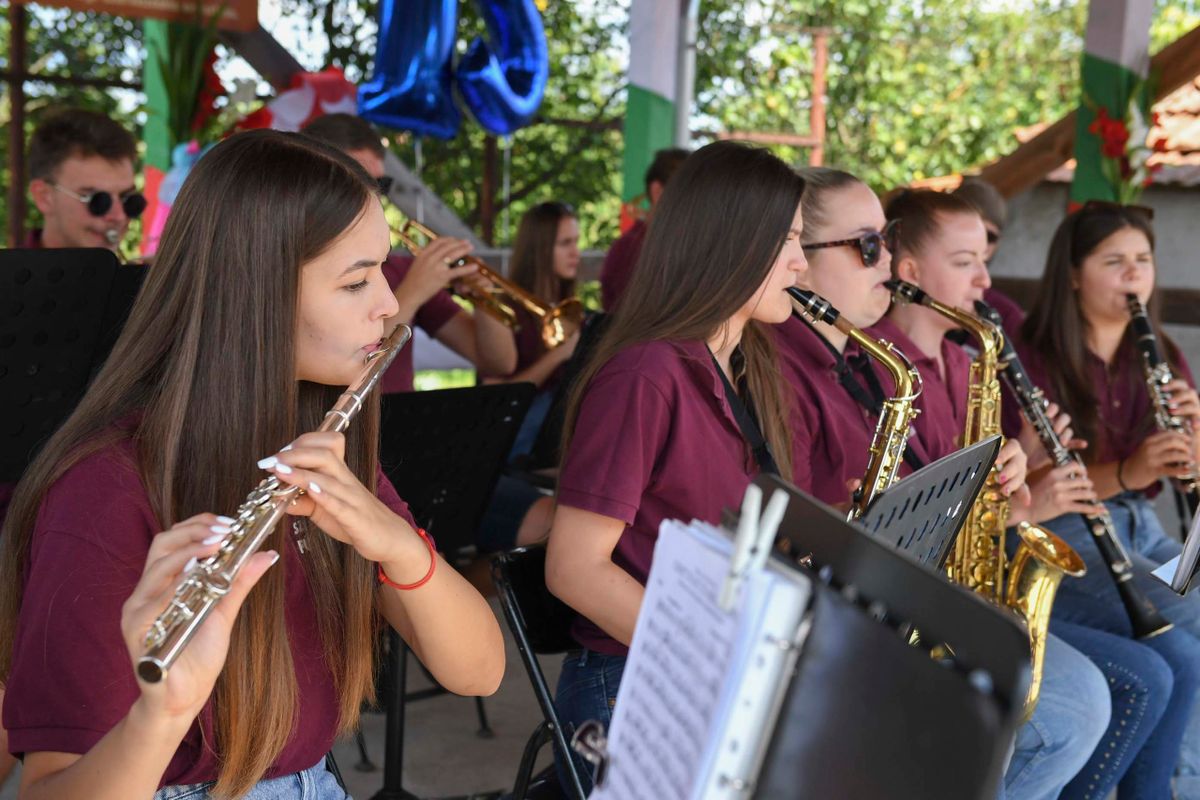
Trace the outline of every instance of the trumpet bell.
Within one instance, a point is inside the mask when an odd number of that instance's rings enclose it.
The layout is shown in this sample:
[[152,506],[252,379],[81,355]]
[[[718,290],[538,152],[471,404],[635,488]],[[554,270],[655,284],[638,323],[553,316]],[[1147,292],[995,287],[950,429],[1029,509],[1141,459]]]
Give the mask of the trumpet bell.
[[569,298],[548,309],[541,323],[541,333],[543,342],[548,349],[555,349],[581,329],[585,314],[585,310],[581,302],[575,298]]

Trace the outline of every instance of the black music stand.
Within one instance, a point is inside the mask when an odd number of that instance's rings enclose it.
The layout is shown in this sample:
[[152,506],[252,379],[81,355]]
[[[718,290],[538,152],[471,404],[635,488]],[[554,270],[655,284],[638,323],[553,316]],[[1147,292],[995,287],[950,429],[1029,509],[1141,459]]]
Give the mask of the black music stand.
[[859,523],[869,534],[926,565],[936,569],[944,565],[955,539],[981,490],[1001,447],[1001,437],[993,436],[930,463],[876,495]]
[[[755,798],[794,797],[801,786],[805,797],[918,797],[940,800],[995,797],[1010,743],[1019,723],[1030,678],[1028,637],[1014,618],[921,565],[842,519],[842,515],[775,476],[764,475],[755,480],[768,498],[777,487],[791,495],[779,539],[797,557],[809,553],[820,566],[811,632],[805,640],[754,793]],[[926,649],[910,646],[899,632],[918,627],[925,642],[945,642],[953,652],[951,660],[933,661]],[[979,488],[971,481],[953,490],[963,502]]]
[[[520,383],[387,395],[383,398],[380,457],[382,469],[411,510],[416,522],[427,530],[449,560],[473,548],[478,527],[535,390],[532,384]],[[386,730],[384,785],[371,800],[407,800],[416,796],[403,789],[404,703],[445,693],[441,686],[406,694],[407,649],[396,632],[389,630],[385,688]],[[475,699],[483,731],[490,734],[480,698]]]
[[0,349],[0,482],[17,482],[42,445],[76,407],[92,377],[105,360],[122,327],[146,269],[140,266],[122,266],[111,251],[100,249],[0,249]]

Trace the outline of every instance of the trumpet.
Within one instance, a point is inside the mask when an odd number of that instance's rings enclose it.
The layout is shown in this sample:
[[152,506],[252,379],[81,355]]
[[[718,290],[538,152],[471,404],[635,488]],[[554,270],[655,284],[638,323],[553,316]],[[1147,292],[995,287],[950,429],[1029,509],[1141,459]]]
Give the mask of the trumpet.
[[[275,475],[261,481],[237,509],[235,521],[216,553],[200,561],[186,572],[167,607],[152,623],[144,638],[144,652],[137,664],[137,674],[148,683],[160,682],[218,601],[227,594],[245,563],[260,548],[287,510],[293,499],[303,492],[299,487],[282,484]],[[362,371],[327,413],[318,430],[338,432],[344,431],[380,378],[412,336],[411,327],[401,323],[387,337],[380,348],[368,355]]]
[[[479,257],[465,256],[450,264],[451,268],[474,263],[478,268],[478,274],[490,284],[485,288],[467,282],[461,287],[454,289],[455,293],[469,301],[476,307],[515,331],[521,328],[516,308],[522,308],[538,320],[542,341],[549,350],[562,344],[581,328],[585,310],[578,298],[568,298],[556,304],[547,304],[513,282],[504,278],[490,268]],[[396,236],[415,257],[431,242],[439,238],[432,230],[418,221],[406,218],[404,222],[395,232]]]

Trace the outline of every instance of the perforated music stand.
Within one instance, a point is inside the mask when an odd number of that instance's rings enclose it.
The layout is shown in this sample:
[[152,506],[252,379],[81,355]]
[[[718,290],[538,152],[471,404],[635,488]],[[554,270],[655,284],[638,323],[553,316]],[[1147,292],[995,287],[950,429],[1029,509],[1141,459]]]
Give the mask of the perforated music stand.
[[146,269],[140,266],[121,266],[113,252],[101,249],[0,249],[0,482],[17,482],[35,454],[78,404],[91,378],[107,356],[123,324]]
[[[791,495],[779,538],[784,550],[796,557],[810,553],[820,568],[811,632],[804,643],[753,795],[758,798],[807,797],[919,797],[940,800],[995,797],[1010,743],[1019,721],[1030,679],[1028,637],[1014,618],[911,559],[842,519],[842,515],[778,478],[766,475],[755,480],[768,498],[777,487]],[[936,663],[925,649],[910,646],[899,631],[918,628],[924,641],[948,643],[953,657]],[[956,489],[965,502],[971,483]]]
[[[383,471],[409,506],[416,521],[434,537],[440,551],[449,557],[473,547],[477,531],[501,471],[536,389],[530,383],[519,383],[387,395],[383,397],[380,458]],[[404,702],[445,693],[441,686],[405,695],[407,649],[396,632],[390,630],[387,666],[390,678],[385,685],[386,727],[384,786],[371,800],[397,800],[415,797],[402,787]],[[485,731],[486,722],[481,703],[476,702]]]
[[859,522],[868,533],[927,566],[938,569],[943,565],[998,455],[1001,445],[1000,436],[993,436],[955,452],[925,466],[889,487],[876,496]]

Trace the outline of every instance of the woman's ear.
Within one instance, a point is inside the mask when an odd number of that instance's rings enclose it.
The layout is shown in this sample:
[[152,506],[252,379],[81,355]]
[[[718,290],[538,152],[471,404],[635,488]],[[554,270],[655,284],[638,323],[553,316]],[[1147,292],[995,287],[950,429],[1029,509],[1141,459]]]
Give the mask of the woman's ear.
[[910,255],[905,255],[900,258],[898,262],[894,262],[894,268],[896,276],[901,280],[920,286],[919,276],[920,272],[917,261]]

